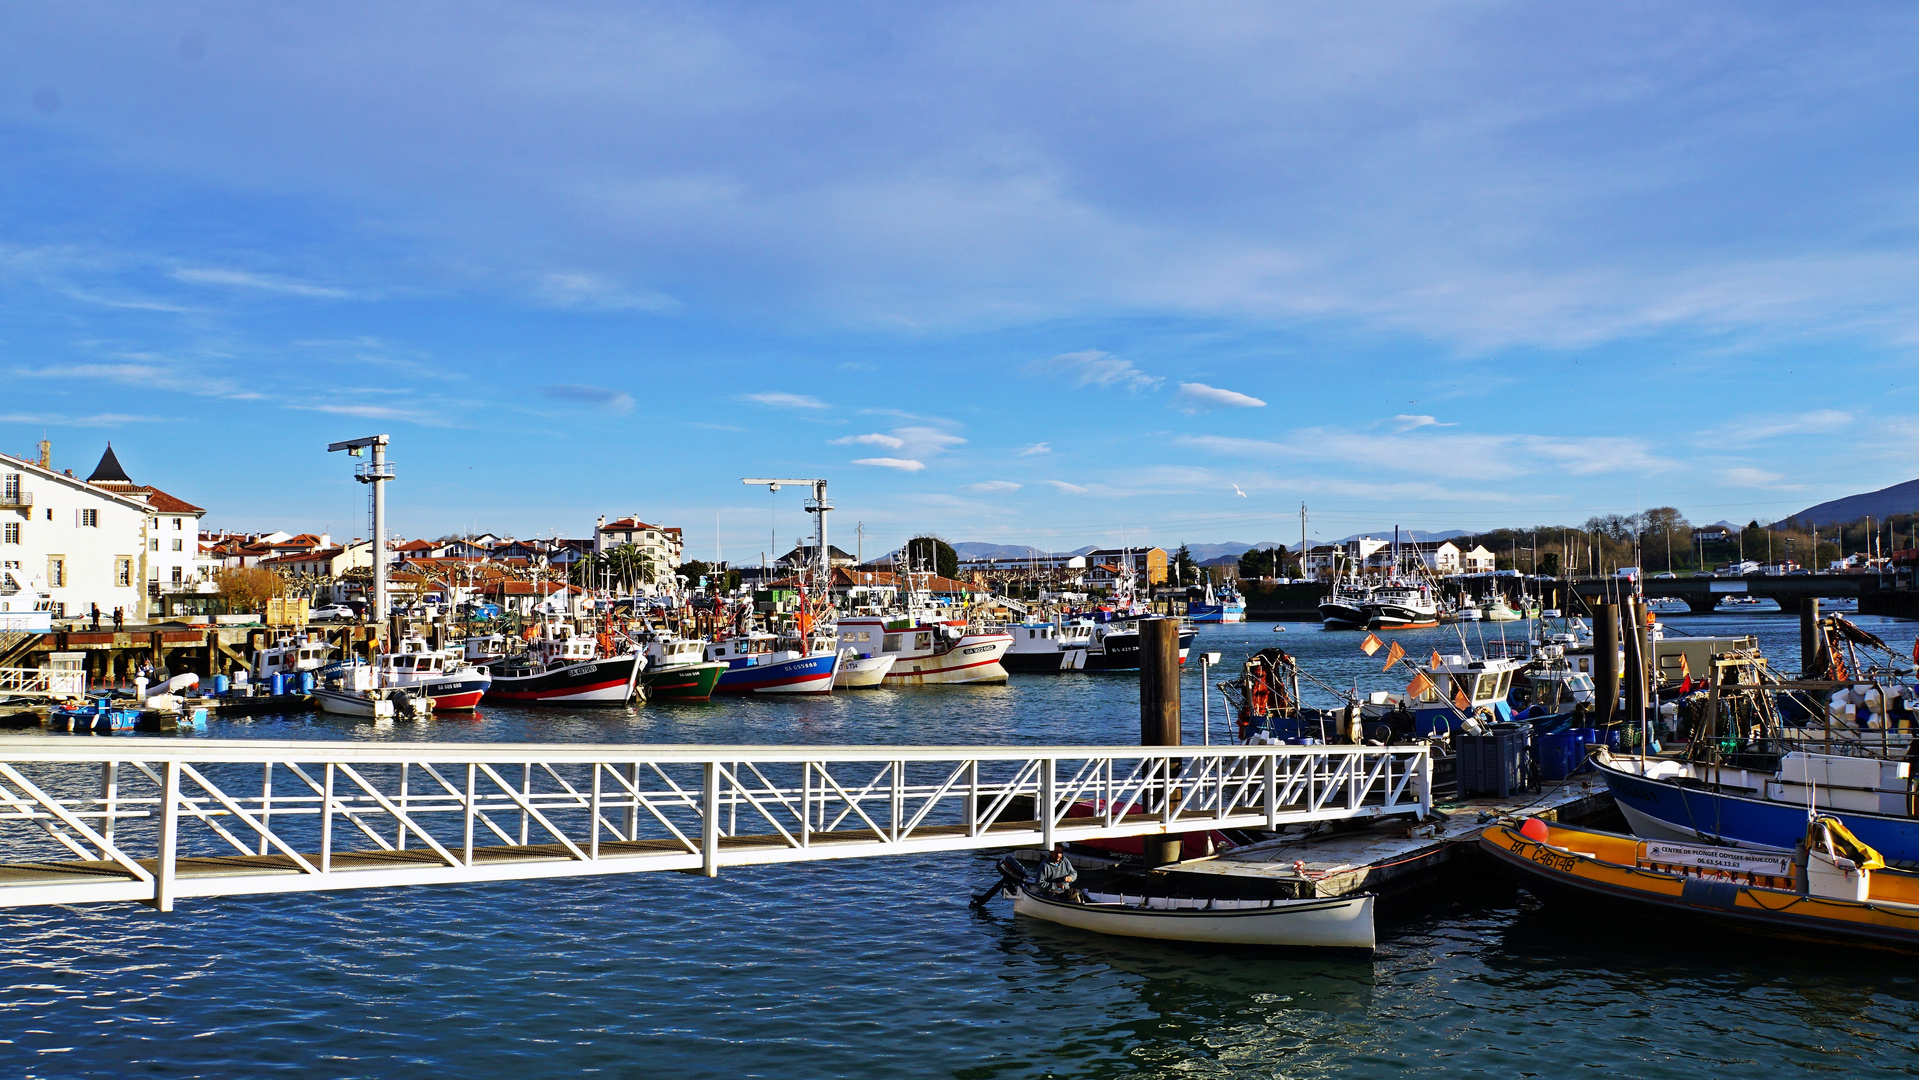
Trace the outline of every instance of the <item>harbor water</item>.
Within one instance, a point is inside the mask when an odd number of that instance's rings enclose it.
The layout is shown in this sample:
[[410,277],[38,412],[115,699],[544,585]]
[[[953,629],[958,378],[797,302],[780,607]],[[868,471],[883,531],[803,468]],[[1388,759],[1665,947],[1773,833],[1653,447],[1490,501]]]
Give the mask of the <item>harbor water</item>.
[[[1005,902],[974,913],[966,899],[993,878],[990,854],[962,854],[729,869],[717,880],[667,873],[454,887],[185,901],[169,916],[133,905],[0,911],[8,958],[0,988],[0,1063],[6,1076],[907,1077],[1391,1076],[1438,1071],[1504,1076],[1610,1073],[1640,1077],[1910,1075],[1919,1065],[1919,977],[1904,957],[1792,945],[1559,911],[1494,880],[1381,927],[1381,949],[1371,961],[1199,949],[1103,938],[1012,918]],[[474,718],[374,724],[308,714],[213,720],[208,737],[452,741],[984,744],[1137,742],[1137,682],[1128,675],[1017,676],[1005,687],[853,692],[816,700],[738,700],[588,711],[483,707]],[[1257,624],[1203,627],[1194,649],[1223,652],[1222,678],[1251,650],[1278,644],[1330,684],[1382,690],[1405,682],[1358,651],[1359,634]],[[1797,618],[1768,610],[1665,618],[1671,633],[1755,634],[1782,669],[1797,669]],[[1413,655],[1458,649],[1451,627],[1396,635]],[[1856,621],[1906,651],[1919,625],[1862,617]],[[1187,670],[1187,741],[1201,741],[1197,661]],[[1524,633],[1521,623],[1465,626],[1469,638]],[[1225,737],[1224,703],[1213,695],[1214,740]]]

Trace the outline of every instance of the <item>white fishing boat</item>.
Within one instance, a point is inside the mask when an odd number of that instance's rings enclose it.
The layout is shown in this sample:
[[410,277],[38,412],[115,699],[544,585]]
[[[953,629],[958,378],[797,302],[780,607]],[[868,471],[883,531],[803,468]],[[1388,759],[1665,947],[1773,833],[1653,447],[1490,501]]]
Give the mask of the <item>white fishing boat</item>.
[[1014,641],[1010,633],[989,629],[971,630],[964,620],[919,621],[907,615],[842,617],[838,624],[840,641],[862,652],[891,656],[895,662],[884,676],[883,685],[923,685],[1004,682],[1008,675],[1000,660]]
[[463,711],[475,708],[490,684],[492,676],[484,669],[466,663],[457,651],[433,649],[422,637],[410,636],[399,641],[395,652],[380,655],[379,682],[382,686],[400,688],[432,699],[436,711]]
[[841,650],[839,665],[832,685],[836,689],[874,688],[883,685],[885,676],[892,668],[896,658],[890,655],[866,655],[848,647]]
[[1083,624],[1057,622],[1027,622],[1003,627],[1014,639],[1001,660],[1002,666],[1009,672],[1053,673],[1085,670],[1090,643],[1090,629]]
[[433,714],[433,699],[423,694],[414,693],[402,688],[381,686],[378,670],[367,664],[343,664],[331,670],[325,680],[315,687],[312,695],[316,704],[323,712],[335,715],[381,719],[391,719],[399,716],[424,717]]
[[1013,889],[1014,911],[1019,915],[1112,936],[1196,943],[1373,951],[1375,938],[1372,894],[1302,899],[1189,899],[1097,892],[1084,892],[1085,902],[1046,895],[1024,883]]

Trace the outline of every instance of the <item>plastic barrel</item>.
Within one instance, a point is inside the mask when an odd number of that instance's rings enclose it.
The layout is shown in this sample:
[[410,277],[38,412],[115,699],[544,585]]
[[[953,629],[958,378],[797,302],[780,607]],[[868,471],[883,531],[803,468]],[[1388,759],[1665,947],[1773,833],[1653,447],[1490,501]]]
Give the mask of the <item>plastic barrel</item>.
[[311,694],[314,690],[315,682],[314,673],[310,671],[306,671],[299,674],[299,692],[307,694]]
[[1551,781],[1564,780],[1574,771],[1581,742],[1579,734],[1571,730],[1543,735],[1537,739],[1538,754],[1542,779]]
[[276,672],[271,676],[269,685],[271,692],[274,696],[284,695],[287,691],[287,675],[283,672]]
[[1578,736],[1579,742],[1575,750],[1574,772],[1590,771],[1591,766],[1590,747],[1603,744],[1603,733],[1597,728],[1572,728],[1571,731]]
[[215,696],[224,696],[228,692],[230,684],[227,676],[223,674],[215,674],[212,679],[212,688]]

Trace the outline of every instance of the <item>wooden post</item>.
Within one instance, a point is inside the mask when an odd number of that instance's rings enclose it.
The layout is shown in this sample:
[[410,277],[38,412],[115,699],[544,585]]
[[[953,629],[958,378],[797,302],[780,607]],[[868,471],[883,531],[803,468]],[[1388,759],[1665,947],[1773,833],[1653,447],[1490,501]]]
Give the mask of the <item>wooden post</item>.
[[1819,638],[1818,626],[1820,618],[1819,598],[1814,597],[1802,599],[1800,605],[1801,664],[1800,671],[1801,678],[1810,678],[1817,661]]
[[[1180,667],[1178,653],[1178,621],[1174,619],[1142,619],[1139,623],[1141,745],[1146,746],[1181,746]],[[1150,866],[1178,862],[1183,842],[1178,834],[1144,838],[1144,855]],[[1170,799],[1173,773],[1170,762],[1164,776],[1168,787],[1166,798]],[[1161,805],[1162,812],[1174,809]]]
[[1593,604],[1593,676],[1595,688],[1595,723],[1602,729],[1609,727],[1614,721],[1620,682],[1618,655],[1620,644],[1617,606],[1606,603]]

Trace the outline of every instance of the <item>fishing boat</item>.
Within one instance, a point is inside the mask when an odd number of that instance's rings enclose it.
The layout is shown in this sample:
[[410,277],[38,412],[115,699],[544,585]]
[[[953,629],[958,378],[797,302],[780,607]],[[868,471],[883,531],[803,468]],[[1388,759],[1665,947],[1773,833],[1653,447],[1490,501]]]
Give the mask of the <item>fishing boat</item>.
[[381,655],[379,662],[380,685],[399,688],[431,698],[436,711],[464,711],[476,708],[492,680],[486,669],[467,664],[457,652],[434,649],[422,638],[411,636],[400,641],[396,652]]
[[1364,625],[1372,629],[1397,630],[1436,627],[1439,623],[1438,605],[1429,586],[1425,584],[1405,584],[1395,583],[1374,588],[1364,608],[1366,619]]
[[286,634],[276,638],[272,644],[255,651],[251,671],[251,682],[256,685],[268,685],[275,674],[297,675],[306,672],[316,672],[334,662],[337,650],[323,641],[310,640],[307,636]]
[[1024,869],[1009,857],[1000,863],[1005,893],[1010,895],[1017,915],[1112,936],[1207,944],[1371,951],[1375,948],[1373,894],[1303,899],[1226,899],[1166,897],[1142,893],[1084,891],[1067,896],[1047,894],[1024,879]]
[[598,637],[583,634],[555,613],[544,616],[525,652],[492,661],[488,666],[492,681],[485,694],[487,700],[536,704],[626,704],[640,694],[639,675],[646,658],[635,648],[619,651],[609,635]]
[[839,640],[861,650],[894,657],[894,664],[884,677],[884,686],[905,686],[1005,682],[1008,673],[1001,660],[1015,640],[1014,635],[995,628],[971,628],[965,620],[918,617],[911,615],[875,616],[858,615],[839,619]]
[[1024,673],[1051,673],[1081,671],[1085,670],[1091,632],[1083,625],[1060,621],[1056,622],[1029,622],[1010,625],[1004,628],[1013,640],[1001,659],[1002,666],[1009,672]]
[[49,708],[48,729],[56,731],[103,731],[132,730],[138,726],[143,711],[132,702],[114,700],[110,694],[101,693],[88,696],[82,699],[57,702]]
[[1245,621],[1245,605],[1243,597],[1230,584],[1216,592],[1210,582],[1205,586],[1203,598],[1189,603],[1186,617],[1193,623],[1239,623]]
[[1372,594],[1371,587],[1356,580],[1336,582],[1331,593],[1318,604],[1318,612],[1325,629],[1356,629],[1365,627],[1370,616],[1366,610]]
[[842,649],[837,673],[834,682],[834,689],[853,689],[874,688],[883,685],[884,677],[891,669],[895,660],[894,656],[862,654],[849,647]]
[[1524,617],[1521,612],[1509,603],[1502,593],[1496,592],[1481,602],[1479,611],[1482,619],[1489,622],[1505,622],[1520,621]]
[[363,663],[337,665],[326,670],[325,678],[314,688],[312,694],[315,704],[324,712],[335,715],[380,719],[390,719],[402,716],[421,718],[433,714],[432,698],[400,688],[381,685],[378,669]]
[[[1155,616],[1126,616],[1104,622],[1080,623],[1089,632],[1086,671],[1123,671],[1138,670],[1140,666],[1140,623]],[[1185,664],[1197,633],[1183,623],[1178,630],[1178,655],[1180,663]]]
[[1633,832],[1642,837],[1708,842],[1743,847],[1790,847],[1798,840],[1809,812],[1829,814],[1895,866],[1919,868],[1919,800],[1912,787],[1909,761],[1802,752],[1781,754],[1777,769],[1739,767],[1728,764],[1615,754],[1601,749],[1593,762]]
[[706,660],[727,665],[714,688],[721,694],[829,694],[833,688],[841,653],[835,650],[815,648],[812,641],[783,640],[764,632],[747,632],[717,639],[706,647]]
[[1887,868],[1882,854],[1856,836],[1834,815],[1816,815],[1809,820],[1801,813],[1794,848],[1743,849],[1674,843],[1560,825],[1533,818],[1518,826],[1500,822],[1484,830],[1479,847],[1512,872],[1524,887],[1547,898],[1581,900],[1611,913],[1624,909],[1691,922],[1791,938],[1919,950],[1919,874]]
[[628,636],[644,654],[644,664],[640,676],[640,684],[647,701],[704,701],[710,699],[727,667],[726,663],[706,660],[706,643],[696,638],[687,638],[650,624]]

